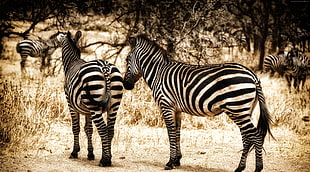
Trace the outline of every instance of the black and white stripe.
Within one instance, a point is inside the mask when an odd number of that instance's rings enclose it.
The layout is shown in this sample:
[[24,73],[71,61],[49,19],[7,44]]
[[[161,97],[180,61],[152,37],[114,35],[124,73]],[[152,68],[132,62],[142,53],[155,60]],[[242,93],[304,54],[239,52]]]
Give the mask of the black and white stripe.
[[[70,158],[77,158],[80,150],[79,141],[79,134],[80,130],[79,117],[80,114],[86,115],[85,131],[88,138],[88,159],[93,160],[94,158],[92,142],[92,134],[93,130],[92,126],[92,122],[96,125],[102,142],[102,158],[99,165],[102,166],[111,166],[111,142],[114,135],[114,126],[118,109],[121,102],[123,91],[123,79],[118,69],[112,64],[102,60],[96,60],[87,62],[80,58],[80,51],[76,44],[81,35],[80,30],[76,34],[74,39],[71,38],[70,32],[66,33],[58,33],[57,39],[58,39],[62,46],[62,57],[65,74],[65,80],[64,87],[72,119],[72,126],[74,137],[74,146]],[[103,113],[107,112],[106,117]]]
[[309,74],[310,61],[308,57],[303,55],[291,56],[287,55],[289,56],[287,58],[289,59],[288,68],[285,72],[285,76],[288,84],[288,87],[291,88],[291,84],[292,80],[294,82],[293,84],[294,88],[298,91],[300,91],[300,86],[302,90],[303,89],[306,79],[308,72]]
[[[41,68],[39,69],[43,70],[46,66],[50,66],[51,56],[54,52],[59,46],[56,39],[57,33],[50,36],[51,37],[47,40],[35,40],[27,39],[19,41],[16,46],[16,51],[20,54],[21,58],[21,63],[20,61],[21,67],[21,71],[25,73],[25,63],[28,56],[35,57],[41,57],[42,59],[41,64]],[[47,60],[47,64],[45,64],[46,59]]]
[[286,56],[285,54],[281,54],[277,55],[269,55],[265,57],[264,61],[263,68],[265,72],[270,72],[271,76],[272,76],[276,73],[277,73],[281,76],[284,76],[284,74],[286,70],[287,65]]
[[[194,115],[200,116],[217,115],[224,112],[237,124],[241,132],[243,143],[243,151],[239,166],[235,171],[241,171],[245,169],[246,159],[251,147],[255,147],[256,159],[256,171],[261,171],[263,168],[262,151],[265,135],[270,132],[270,126],[271,120],[266,105],[260,82],[254,73],[247,68],[239,64],[232,63],[203,66],[190,65],[170,60],[163,49],[154,42],[143,36],[140,36],[130,39],[131,50],[128,55],[127,60],[127,69],[124,80],[124,87],[129,90],[134,88],[135,82],[142,76],[153,92],[153,97],[161,109],[163,117],[167,127],[170,145],[170,160],[166,165],[165,169],[171,169],[175,166],[179,166],[181,157],[180,142],[181,112],[185,112]],[[258,100],[260,108],[260,116],[257,128],[254,126],[251,120],[251,114]]]

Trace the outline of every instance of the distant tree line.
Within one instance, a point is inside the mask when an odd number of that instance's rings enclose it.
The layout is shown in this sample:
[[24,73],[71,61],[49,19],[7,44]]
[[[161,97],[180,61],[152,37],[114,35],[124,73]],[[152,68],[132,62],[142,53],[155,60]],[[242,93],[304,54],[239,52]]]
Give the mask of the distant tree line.
[[[48,19],[53,19],[56,28],[63,28],[67,26],[72,26],[83,25],[78,19],[71,16],[81,15],[110,17],[114,18],[113,22],[121,23],[127,32],[127,36],[139,33],[143,33],[165,45],[171,54],[178,54],[183,53],[194,58],[199,59],[204,58],[203,49],[208,48],[226,46],[235,46],[243,48],[247,51],[251,51],[259,57],[259,69],[262,69],[263,59],[266,53],[275,53],[279,51],[283,51],[287,42],[291,42],[294,46],[299,44],[303,51],[309,51],[310,11],[309,7],[310,1],[273,0],[275,1],[253,0],[205,0],[201,1],[183,0],[167,0],[163,1],[157,0],[59,0],[4,0],[0,2],[0,39],[2,43],[4,37],[20,36],[25,38],[30,33],[34,30],[37,24]],[[14,21],[24,21],[32,23],[28,28],[22,32],[14,32]],[[198,52],[193,53],[184,49],[194,49]],[[272,45],[266,50],[267,43]],[[0,52],[3,50],[0,44]]]

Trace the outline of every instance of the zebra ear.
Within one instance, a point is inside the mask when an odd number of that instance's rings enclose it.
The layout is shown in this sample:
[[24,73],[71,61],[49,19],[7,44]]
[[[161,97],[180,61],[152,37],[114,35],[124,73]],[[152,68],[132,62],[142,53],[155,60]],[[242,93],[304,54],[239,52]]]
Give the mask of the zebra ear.
[[67,33],[67,36],[70,40],[71,38],[71,34],[69,30]]
[[136,42],[136,38],[134,37],[130,37],[128,41],[130,46],[133,47],[135,46]]
[[81,31],[77,31],[74,38],[74,41],[76,44],[81,37],[82,35],[82,32]]

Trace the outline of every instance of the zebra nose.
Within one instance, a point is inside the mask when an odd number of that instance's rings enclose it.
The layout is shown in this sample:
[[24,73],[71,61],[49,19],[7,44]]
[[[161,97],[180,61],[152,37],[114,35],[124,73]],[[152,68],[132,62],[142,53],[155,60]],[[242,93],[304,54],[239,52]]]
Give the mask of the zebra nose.
[[124,81],[123,85],[124,83],[124,87],[126,90],[130,90],[134,89],[134,83],[131,83],[127,81]]

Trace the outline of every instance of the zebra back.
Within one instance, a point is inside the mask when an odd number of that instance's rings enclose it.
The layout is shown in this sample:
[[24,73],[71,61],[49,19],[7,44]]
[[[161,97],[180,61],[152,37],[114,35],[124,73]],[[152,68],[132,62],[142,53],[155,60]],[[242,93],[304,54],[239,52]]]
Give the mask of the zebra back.
[[49,47],[46,43],[46,42],[39,40],[32,40],[27,39],[19,41],[16,47],[16,51],[21,54],[26,54],[31,56],[32,57],[38,57],[45,56],[46,53]]
[[275,72],[279,73],[280,76],[283,76],[287,67],[287,63],[286,58],[284,54],[279,54],[281,55],[269,55],[265,57],[263,65],[263,68],[265,72],[272,71],[270,72]]

